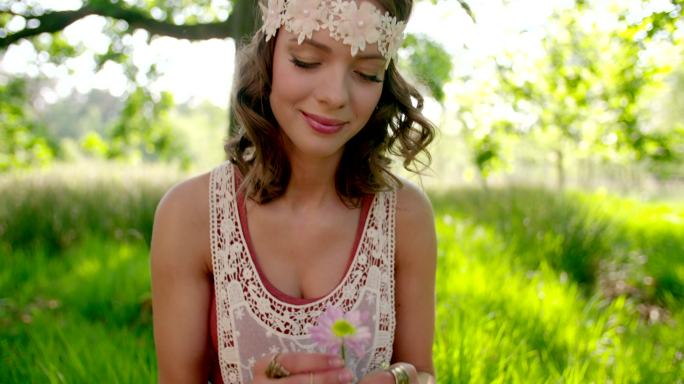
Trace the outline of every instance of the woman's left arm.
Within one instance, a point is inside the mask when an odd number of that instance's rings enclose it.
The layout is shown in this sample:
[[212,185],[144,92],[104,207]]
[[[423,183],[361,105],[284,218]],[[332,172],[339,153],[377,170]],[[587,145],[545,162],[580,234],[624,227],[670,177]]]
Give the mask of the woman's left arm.
[[[435,312],[435,283],[437,251],[434,217],[430,201],[424,193],[411,183],[404,181],[404,187],[397,192],[395,258],[395,296],[396,324],[392,363],[401,363],[409,375],[411,384],[419,384],[434,383],[434,370],[432,358],[432,347],[434,336]],[[362,383],[394,383],[393,376],[387,372],[370,374]]]
[[397,192],[395,268],[395,293],[396,323],[393,358],[392,363],[402,362],[412,364],[419,373],[424,373],[434,376],[432,355],[435,321],[435,283],[437,255],[437,245],[433,212],[431,204],[425,193],[409,182],[404,181],[404,187]]

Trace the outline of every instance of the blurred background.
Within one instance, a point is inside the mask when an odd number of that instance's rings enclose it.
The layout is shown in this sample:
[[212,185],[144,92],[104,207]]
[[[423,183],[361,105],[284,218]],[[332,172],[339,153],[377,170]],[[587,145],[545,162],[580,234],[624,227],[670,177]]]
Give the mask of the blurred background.
[[[421,183],[433,199],[439,242],[437,326],[434,353],[438,382],[684,383],[684,116],[684,0],[418,0],[398,60],[403,73],[426,95],[424,112],[438,125],[438,136],[431,148],[432,166],[416,178],[397,166],[396,171]],[[148,251],[154,210],[163,193],[176,182],[213,168],[225,159],[221,142],[231,134],[229,107],[235,52],[255,28],[256,1],[247,0],[0,0],[0,382],[157,382],[152,334]]]

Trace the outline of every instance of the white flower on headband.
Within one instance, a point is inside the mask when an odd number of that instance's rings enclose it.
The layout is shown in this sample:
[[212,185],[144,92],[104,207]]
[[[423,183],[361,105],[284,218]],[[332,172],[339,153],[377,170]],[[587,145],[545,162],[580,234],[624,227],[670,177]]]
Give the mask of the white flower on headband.
[[382,17],[383,19],[382,23],[386,28],[386,34],[387,38],[384,43],[379,43],[378,46],[380,52],[384,57],[388,54],[392,55],[401,47],[403,40],[403,35],[406,24],[403,22],[392,23],[392,18],[388,13]]
[[262,8],[263,30],[266,36],[266,41],[270,40],[271,37],[275,36],[278,29],[281,25],[283,20],[282,16],[282,12],[284,8],[284,0],[268,0],[268,7],[264,7],[262,3],[258,5]]
[[333,13],[338,13],[342,12],[343,8],[345,4],[345,0],[331,0],[331,4],[330,5],[332,12]]
[[320,0],[291,0],[286,9],[285,18],[286,16],[286,29],[289,31],[298,35],[298,44],[301,44],[305,38],[311,38],[314,31],[318,31],[320,28],[319,22],[321,18],[321,12],[319,9]]
[[351,53],[353,57],[361,50],[365,50],[366,43],[371,44],[378,42],[380,35],[379,31],[380,25],[380,16],[376,8],[372,3],[366,2],[362,3],[359,8],[355,1],[350,1],[344,7],[340,15],[340,20],[338,26],[338,33],[343,37],[343,43],[351,45]]
[[268,0],[268,6],[261,5],[264,23],[261,29],[265,36],[267,41],[277,33],[278,28],[284,25],[286,30],[297,35],[299,45],[307,38],[311,39],[314,31],[327,28],[331,37],[346,44],[351,46],[352,57],[365,48],[367,44],[377,43],[380,54],[387,59],[387,65],[401,45],[405,23],[398,20],[387,12],[383,14],[371,1],[364,1],[357,5],[357,1],[353,0]]

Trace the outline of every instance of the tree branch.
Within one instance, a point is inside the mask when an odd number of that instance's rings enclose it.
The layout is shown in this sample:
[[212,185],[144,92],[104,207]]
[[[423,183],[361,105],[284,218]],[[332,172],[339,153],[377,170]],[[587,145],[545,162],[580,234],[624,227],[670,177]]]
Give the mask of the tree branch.
[[178,39],[199,40],[204,40],[214,38],[222,38],[233,37],[229,26],[232,17],[223,22],[218,22],[188,25],[179,25],[163,21],[155,20],[142,11],[133,9],[128,9],[115,5],[108,4],[107,6],[99,6],[95,8],[95,14],[102,16],[126,21],[131,29],[140,28],[146,30],[152,35],[173,37]]
[[460,5],[462,8],[464,10],[474,23],[476,23],[477,22],[474,14],[471,7],[470,6],[466,1],[467,0],[457,0]]
[[[4,49],[21,39],[38,35],[42,33],[54,33],[62,30],[74,22],[89,15],[99,15],[105,17],[122,20],[128,23],[130,29],[140,28],[148,31],[151,35],[168,36],[180,39],[197,40],[204,40],[214,38],[239,38],[244,32],[245,21],[237,19],[239,12],[233,12],[227,21],[188,25],[179,25],[154,19],[141,10],[129,9],[116,4],[108,3],[104,5],[87,5],[75,11],[61,11],[49,12],[39,16],[19,15],[29,20],[38,20],[41,24],[36,28],[26,28],[5,37],[0,38],[0,50]],[[237,3],[246,3],[243,0]]]
[[93,13],[91,9],[85,7],[74,11],[60,11],[47,13],[39,16],[19,15],[29,20],[37,20],[41,23],[35,28],[26,28],[2,38],[0,38],[0,50],[6,48],[10,45],[21,39],[38,35],[42,33],[53,33],[62,30],[74,22]]

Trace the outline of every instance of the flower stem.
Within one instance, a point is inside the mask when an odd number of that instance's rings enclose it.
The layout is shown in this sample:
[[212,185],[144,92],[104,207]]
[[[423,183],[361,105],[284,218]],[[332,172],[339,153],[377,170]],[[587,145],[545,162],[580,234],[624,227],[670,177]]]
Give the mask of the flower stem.
[[340,348],[342,358],[345,362],[346,364],[346,351],[344,341],[342,341],[341,346],[341,350]]

